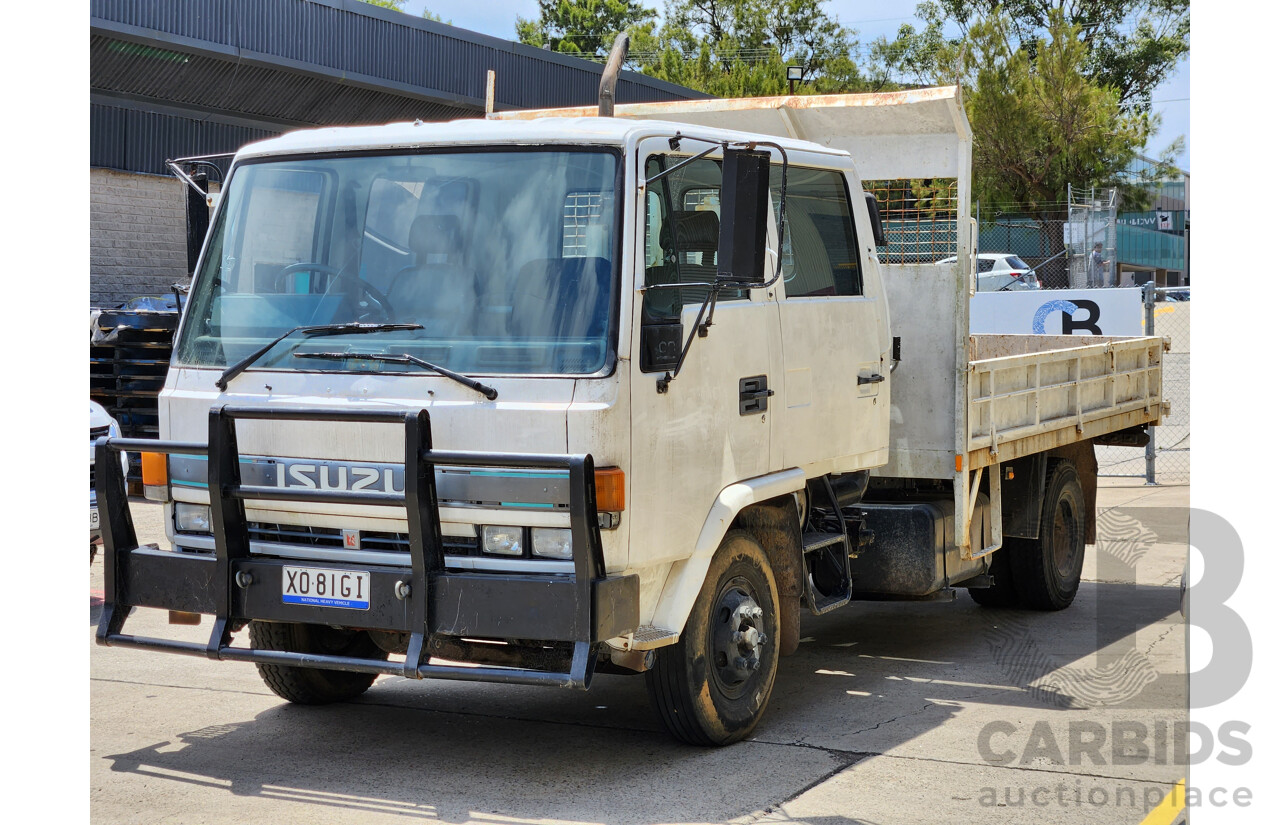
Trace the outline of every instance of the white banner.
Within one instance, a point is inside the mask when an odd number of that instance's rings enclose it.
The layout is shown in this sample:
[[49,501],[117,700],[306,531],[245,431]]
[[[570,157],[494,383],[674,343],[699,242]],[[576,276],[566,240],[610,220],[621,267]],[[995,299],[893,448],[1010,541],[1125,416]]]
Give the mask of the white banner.
[[971,300],[970,331],[975,334],[1022,334],[1140,336],[1144,334],[1142,292],[1141,288],[1106,288],[1098,289],[1006,291],[977,293]]

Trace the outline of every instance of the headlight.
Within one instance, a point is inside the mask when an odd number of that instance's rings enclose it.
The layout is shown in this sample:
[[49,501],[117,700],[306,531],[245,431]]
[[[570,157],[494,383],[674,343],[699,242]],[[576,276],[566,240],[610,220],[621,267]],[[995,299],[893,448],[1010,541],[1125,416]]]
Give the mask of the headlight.
[[174,504],[174,513],[175,527],[178,532],[211,534],[211,515],[209,506],[178,502]]
[[532,533],[532,553],[537,556],[560,559],[573,559],[572,538],[572,530],[567,528],[533,528]]
[[485,553],[512,556],[522,556],[524,552],[523,528],[519,527],[499,526],[484,526],[482,533],[482,548]]

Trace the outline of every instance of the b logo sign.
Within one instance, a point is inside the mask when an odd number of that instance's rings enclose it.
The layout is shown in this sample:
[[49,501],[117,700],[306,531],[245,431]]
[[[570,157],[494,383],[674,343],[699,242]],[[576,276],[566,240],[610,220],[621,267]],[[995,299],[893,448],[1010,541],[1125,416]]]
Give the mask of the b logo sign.
[[1142,290],[1137,288],[1110,288],[1086,290],[1026,290],[1014,292],[979,292],[970,301],[970,331],[975,334],[1023,335],[1027,334],[1095,336],[1139,336],[1144,334]]
[[[1034,334],[1046,334],[1045,321],[1054,312],[1061,312],[1061,335],[1073,335],[1078,330],[1094,335],[1102,335],[1103,333],[1099,325],[1101,310],[1098,304],[1092,300],[1076,299],[1075,301],[1059,300],[1050,301],[1041,306],[1036,312],[1033,319],[1032,330]],[[1083,311],[1086,317],[1080,319],[1075,318],[1076,314]]]

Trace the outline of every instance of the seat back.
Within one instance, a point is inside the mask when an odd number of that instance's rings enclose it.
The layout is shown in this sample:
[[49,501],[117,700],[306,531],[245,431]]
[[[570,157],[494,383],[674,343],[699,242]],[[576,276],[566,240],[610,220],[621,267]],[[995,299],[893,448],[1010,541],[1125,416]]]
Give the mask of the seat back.
[[453,336],[475,330],[477,272],[461,263],[464,246],[459,219],[453,215],[419,215],[410,228],[409,245],[415,256],[415,264],[402,270],[393,279],[387,295],[397,320],[422,323],[432,335]]
[[511,323],[513,334],[519,337],[564,339],[604,337],[608,327],[610,284],[612,268],[608,259],[596,257],[534,259],[521,268],[513,290]]

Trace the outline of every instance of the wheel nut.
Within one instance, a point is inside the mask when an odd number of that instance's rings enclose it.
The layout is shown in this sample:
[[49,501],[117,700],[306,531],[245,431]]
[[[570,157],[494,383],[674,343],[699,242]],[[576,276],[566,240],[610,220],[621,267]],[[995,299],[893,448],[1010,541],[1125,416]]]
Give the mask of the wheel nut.
[[741,671],[749,669],[748,662],[744,657],[736,657],[733,662],[734,668],[737,670]]

